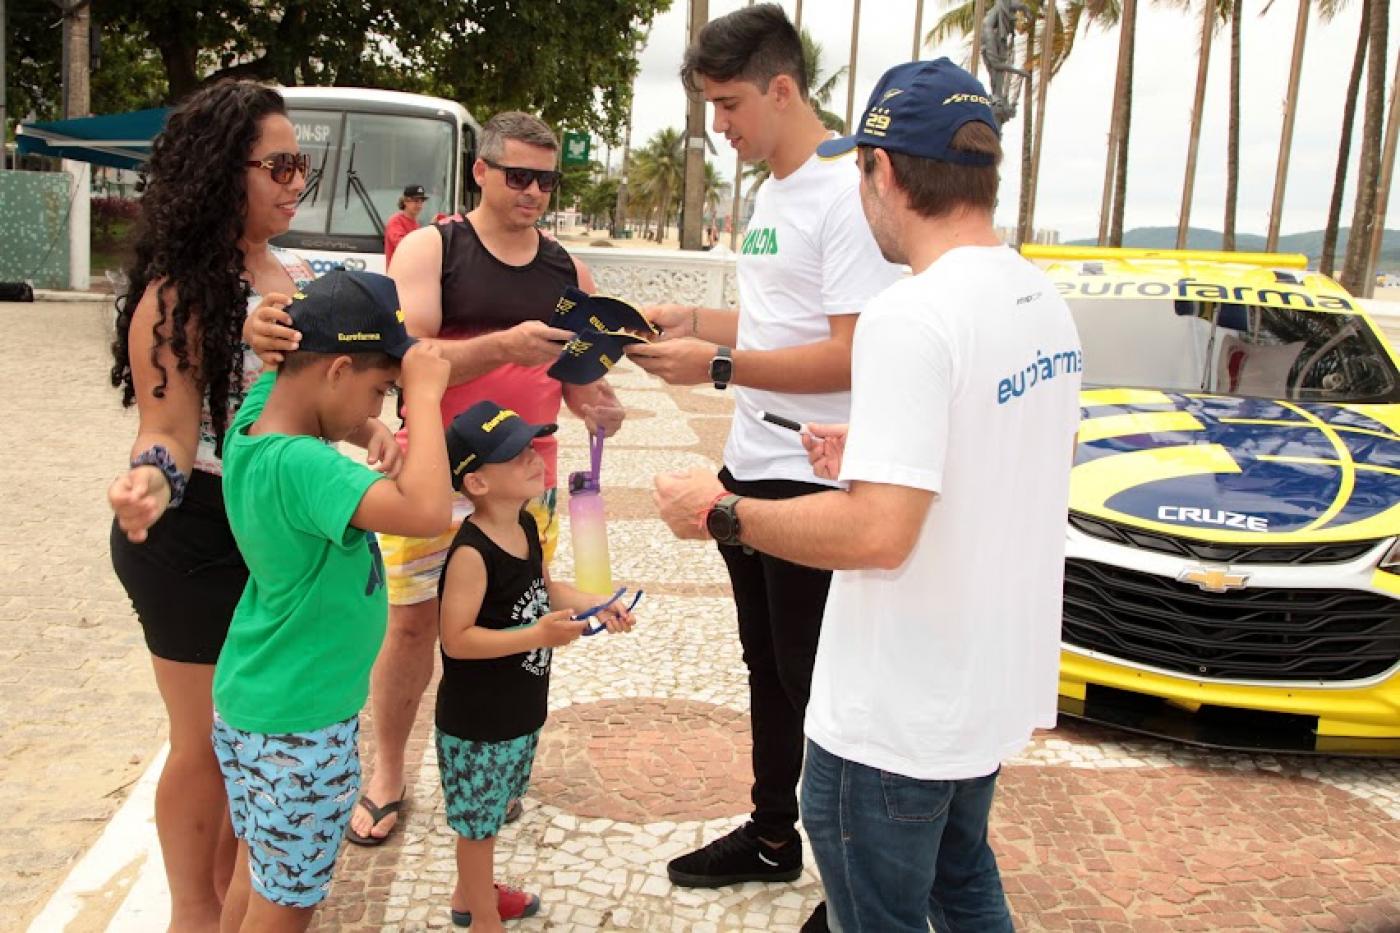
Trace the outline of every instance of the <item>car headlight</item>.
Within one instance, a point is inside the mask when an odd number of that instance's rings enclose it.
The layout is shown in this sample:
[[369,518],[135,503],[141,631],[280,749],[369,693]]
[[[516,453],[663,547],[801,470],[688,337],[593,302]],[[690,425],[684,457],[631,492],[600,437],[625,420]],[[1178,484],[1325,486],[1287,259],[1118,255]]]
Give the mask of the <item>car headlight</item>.
[[1397,538],[1379,564],[1380,569],[1392,572],[1400,573],[1400,538]]

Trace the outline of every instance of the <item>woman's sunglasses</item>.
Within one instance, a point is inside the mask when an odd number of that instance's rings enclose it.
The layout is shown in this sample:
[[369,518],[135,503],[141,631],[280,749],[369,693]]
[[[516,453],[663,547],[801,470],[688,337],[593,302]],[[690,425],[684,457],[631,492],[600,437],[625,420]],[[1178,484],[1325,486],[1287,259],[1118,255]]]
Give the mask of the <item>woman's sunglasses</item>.
[[309,169],[309,156],[305,153],[292,153],[283,152],[273,154],[261,160],[249,160],[244,163],[247,167],[263,168],[269,171],[273,182],[284,185],[290,183],[298,172],[305,176]]
[[561,178],[561,173],[557,171],[507,166],[482,158],[485,164],[504,173],[507,186],[514,190],[523,191],[529,188],[531,182],[537,182],[541,193],[550,193],[556,188]]

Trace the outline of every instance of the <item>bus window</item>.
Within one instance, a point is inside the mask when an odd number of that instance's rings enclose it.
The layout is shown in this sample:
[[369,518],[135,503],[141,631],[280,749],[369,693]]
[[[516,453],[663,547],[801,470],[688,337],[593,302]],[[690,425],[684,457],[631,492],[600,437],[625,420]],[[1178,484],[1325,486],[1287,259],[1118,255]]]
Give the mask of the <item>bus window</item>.
[[331,217],[330,234],[343,236],[364,235],[383,236],[382,224],[397,211],[397,201],[406,185],[422,184],[429,195],[425,210],[427,216],[450,209],[452,156],[455,145],[453,124],[442,119],[348,112],[335,181],[336,196]]
[[342,113],[310,110],[289,110],[289,116],[293,123],[296,138],[300,149],[309,156],[309,170],[304,191],[291,230],[298,232],[324,234],[336,185],[338,145],[341,137]]

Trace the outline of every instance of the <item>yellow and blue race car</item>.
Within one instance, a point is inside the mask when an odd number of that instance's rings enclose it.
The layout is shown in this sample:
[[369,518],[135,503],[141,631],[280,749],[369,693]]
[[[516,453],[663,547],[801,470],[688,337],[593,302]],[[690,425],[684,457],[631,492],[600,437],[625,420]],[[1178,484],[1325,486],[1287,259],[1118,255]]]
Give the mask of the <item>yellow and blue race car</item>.
[[1068,517],[1060,698],[1065,714],[1198,744],[1241,748],[1385,755],[1400,754],[1400,359],[1354,299],[1328,277],[1306,272],[1303,256],[1027,246],[1022,252],[1044,267],[1073,311],[1084,350],[1082,415]]

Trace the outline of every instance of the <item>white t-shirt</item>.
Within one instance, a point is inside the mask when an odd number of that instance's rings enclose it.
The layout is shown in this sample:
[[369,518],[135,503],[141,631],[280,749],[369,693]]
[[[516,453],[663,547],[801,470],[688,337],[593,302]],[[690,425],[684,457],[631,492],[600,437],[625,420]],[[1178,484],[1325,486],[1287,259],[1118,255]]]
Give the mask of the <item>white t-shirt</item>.
[[[883,260],[863,215],[859,195],[859,173],[853,154],[828,161],[814,155],[785,179],[769,178],[760,188],[736,265],[740,310],[737,345],[738,350],[771,350],[809,344],[830,338],[829,316],[859,313],[868,299],[899,278],[903,270]],[[797,434],[758,419],[758,412],[766,410],[799,422],[845,423],[849,412],[850,392],[797,394],[770,392],[734,385],[735,414],[724,452],[724,463],[738,480],[784,479],[826,484],[814,476]]]
[[909,559],[896,570],[837,571],[827,601],[805,725],[807,735],[828,752],[865,765],[922,780],[957,780],[987,775],[1024,747],[1034,729],[1055,724],[1065,531],[1073,440],[1078,425],[1082,354],[1069,310],[1046,275],[1007,247],[964,247],[950,251],[919,275],[898,283],[870,301],[856,329],[853,362],[853,405],[840,478],[930,490],[936,494]]

